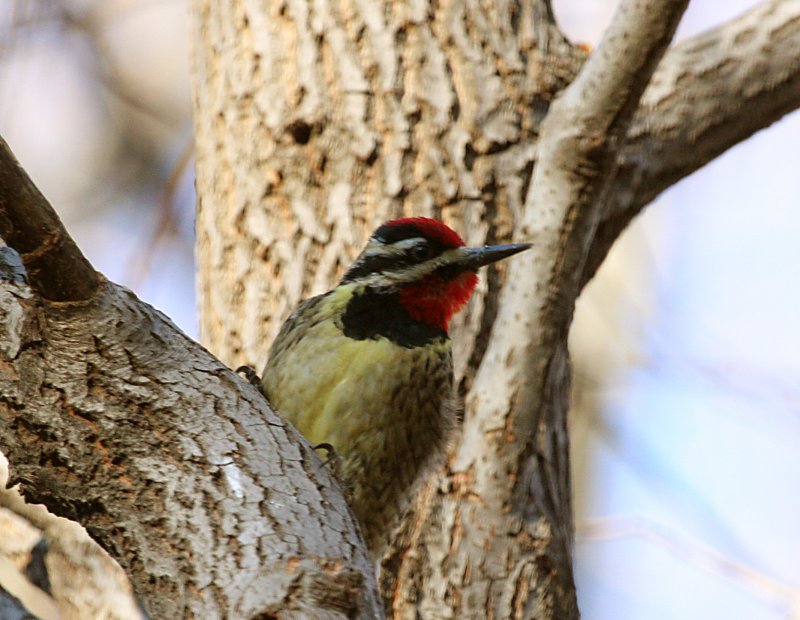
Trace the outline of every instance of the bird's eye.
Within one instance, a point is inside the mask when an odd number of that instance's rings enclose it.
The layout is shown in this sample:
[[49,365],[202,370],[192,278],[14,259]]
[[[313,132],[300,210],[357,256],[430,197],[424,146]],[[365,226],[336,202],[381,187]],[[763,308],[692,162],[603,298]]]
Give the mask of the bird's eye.
[[432,257],[432,249],[427,243],[423,242],[416,245],[412,248],[412,254],[414,258],[419,261],[425,260]]

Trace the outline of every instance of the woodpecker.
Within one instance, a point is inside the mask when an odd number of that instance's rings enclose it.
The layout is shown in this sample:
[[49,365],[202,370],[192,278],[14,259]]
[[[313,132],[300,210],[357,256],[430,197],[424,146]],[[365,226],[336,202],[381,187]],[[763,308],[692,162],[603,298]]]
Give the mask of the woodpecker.
[[297,427],[312,444],[331,446],[340,460],[338,471],[373,560],[380,558],[394,526],[410,503],[418,479],[445,454],[449,433],[455,423],[452,356],[448,330],[450,319],[468,300],[477,284],[477,269],[531,247],[527,243],[467,248],[459,234],[437,220],[418,217],[392,220],[376,228],[367,245],[333,290],[302,302],[283,325],[270,350],[263,376],[263,391],[273,407]]

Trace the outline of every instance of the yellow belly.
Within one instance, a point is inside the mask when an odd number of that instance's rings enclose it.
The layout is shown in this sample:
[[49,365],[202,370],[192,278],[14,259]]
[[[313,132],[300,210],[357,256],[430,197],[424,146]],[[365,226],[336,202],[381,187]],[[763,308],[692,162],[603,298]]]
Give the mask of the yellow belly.
[[[402,427],[425,426],[423,418],[437,415],[440,404],[449,398],[450,384],[440,376],[449,373],[449,345],[445,343],[423,348],[403,348],[384,338],[373,340],[355,340],[344,336],[332,321],[324,321],[315,326],[291,349],[269,364],[264,376],[265,389],[274,407],[297,427],[312,444],[327,442],[333,444],[341,456],[346,457],[360,442],[364,434],[382,433],[391,436]],[[431,370],[438,362],[448,365],[437,372]]]
[[444,340],[422,347],[405,348],[385,338],[358,340],[346,337],[332,318],[345,300],[332,297],[315,309],[317,316],[306,321],[297,329],[303,337],[283,339],[290,344],[284,347],[277,340],[264,373],[264,387],[271,404],[300,430],[312,444],[331,443],[342,458],[342,473],[350,494],[351,505],[361,524],[368,546],[372,547],[371,541],[387,534],[388,521],[406,508],[415,481],[433,458],[443,452],[448,432],[454,423],[451,410],[452,370],[449,341]]

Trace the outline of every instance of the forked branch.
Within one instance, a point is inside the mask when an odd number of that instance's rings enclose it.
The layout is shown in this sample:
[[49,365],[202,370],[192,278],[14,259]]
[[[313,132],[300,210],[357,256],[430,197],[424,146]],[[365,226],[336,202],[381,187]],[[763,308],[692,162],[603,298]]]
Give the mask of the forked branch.
[[642,98],[619,155],[619,168],[603,206],[602,217],[584,274],[584,282],[593,275],[613,242],[634,216],[664,190],[698,169],[722,153],[800,106],[800,0],[773,0],[759,5],[736,19],[679,44],[666,53]]

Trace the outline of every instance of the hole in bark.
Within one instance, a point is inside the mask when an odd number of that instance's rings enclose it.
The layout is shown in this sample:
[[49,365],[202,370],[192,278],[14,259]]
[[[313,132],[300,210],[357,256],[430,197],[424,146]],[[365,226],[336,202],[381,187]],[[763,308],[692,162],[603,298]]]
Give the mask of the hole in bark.
[[472,171],[477,154],[476,152],[470,143],[467,143],[465,147],[464,162],[467,170]]
[[525,164],[521,174],[522,180],[519,199],[521,204],[525,204],[526,197],[529,189],[535,162],[531,160]]
[[374,148],[366,159],[365,162],[367,166],[371,166],[377,161],[378,155],[378,148],[376,145],[376,148]]
[[287,129],[295,142],[299,144],[307,144],[311,138],[312,128],[309,124],[302,121],[295,121],[289,125]]

